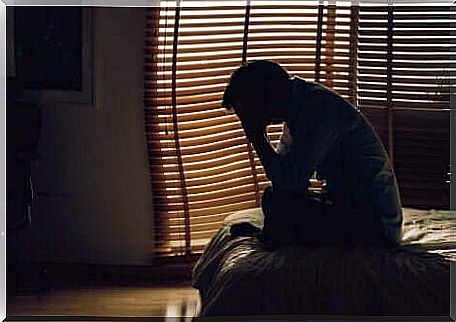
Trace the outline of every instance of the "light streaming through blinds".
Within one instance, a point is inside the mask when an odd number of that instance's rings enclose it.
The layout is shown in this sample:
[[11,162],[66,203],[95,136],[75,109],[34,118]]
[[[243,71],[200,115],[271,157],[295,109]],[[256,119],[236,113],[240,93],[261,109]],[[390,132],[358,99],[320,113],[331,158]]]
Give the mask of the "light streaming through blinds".
[[[449,63],[450,53],[444,46],[450,43],[449,7],[434,7],[431,12],[413,7],[396,7],[352,6],[348,3],[320,6],[317,1],[251,1],[246,52],[247,61],[269,59],[278,62],[294,76],[323,83],[360,107],[374,124],[389,151],[394,154],[395,169],[402,184],[401,193],[412,200],[432,191],[428,201],[445,202],[448,187],[444,185],[448,150],[444,145],[450,129],[445,128],[448,117],[450,79],[445,73],[452,70]],[[244,2],[212,2],[208,5],[186,0],[177,11],[174,2],[162,2],[162,7],[148,10],[146,34],[145,97],[146,134],[150,159],[151,182],[154,194],[156,237],[155,249],[158,254],[175,255],[201,251],[219,227],[226,216],[236,211],[258,207],[262,191],[268,183],[258,159],[252,151],[236,117],[220,107],[222,94],[230,75],[242,62],[246,7]],[[276,144],[281,132],[281,126],[270,126],[268,130],[272,142]],[[422,158],[422,164],[415,167],[410,163],[418,156]],[[176,104],[173,110],[173,81],[175,85]],[[425,96],[423,88],[430,92]],[[428,153],[432,148],[436,155]],[[425,176],[413,182],[421,174]]]
[[451,23],[455,15],[450,6],[436,6],[423,4],[423,6],[366,7],[361,5],[359,17],[358,70],[358,106],[375,126],[379,134],[382,138],[393,161],[404,205],[428,208],[449,208],[449,187],[448,183],[449,159],[450,92],[454,85],[454,80],[451,76],[456,70],[450,59],[455,59],[454,27]]
[[[248,151],[248,143],[237,119],[220,107],[221,96],[230,75],[241,63],[245,6],[194,7],[189,3],[181,9],[178,30],[177,74],[176,79],[178,124],[176,129],[173,123],[171,103],[172,53],[176,9],[172,7],[166,8],[167,2],[162,2],[160,17],[156,59],[157,67],[156,90],[151,88],[146,110],[154,127],[148,139],[154,143],[151,152],[151,170],[156,214],[157,252],[179,254],[201,250],[226,216],[234,211],[258,206]],[[180,176],[176,147],[175,129],[178,131],[184,176]],[[186,217],[190,224],[190,232],[186,231]],[[185,209],[184,198],[189,207]]]

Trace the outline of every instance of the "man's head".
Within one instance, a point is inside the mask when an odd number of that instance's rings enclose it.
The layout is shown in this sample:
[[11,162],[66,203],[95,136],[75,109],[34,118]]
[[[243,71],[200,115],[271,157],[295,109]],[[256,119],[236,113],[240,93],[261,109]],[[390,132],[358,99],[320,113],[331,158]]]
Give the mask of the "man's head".
[[289,74],[278,64],[274,62],[262,60],[246,64],[237,69],[231,76],[229,83],[225,90],[223,98],[222,106],[228,109],[233,109],[238,116],[248,115],[248,117],[262,117],[267,124],[286,121],[288,112],[288,108],[291,100],[291,89],[292,87]]

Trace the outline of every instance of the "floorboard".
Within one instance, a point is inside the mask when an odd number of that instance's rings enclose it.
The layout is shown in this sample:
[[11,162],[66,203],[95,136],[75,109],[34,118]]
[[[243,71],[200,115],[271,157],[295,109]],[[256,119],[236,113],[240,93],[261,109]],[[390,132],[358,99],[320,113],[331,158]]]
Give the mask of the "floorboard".
[[199,308],[199,299],[197,290],[189,286],[181,287],[145,287],[141,288],[115,287],[72,289],[52,290],[45,294],[29,295],[19,295],[7,297],[7,316],[12,318],[38,316],[89,317],[157,317],[170,318],[170,321],[176,321],[175,317],[192,317],[196,315]]

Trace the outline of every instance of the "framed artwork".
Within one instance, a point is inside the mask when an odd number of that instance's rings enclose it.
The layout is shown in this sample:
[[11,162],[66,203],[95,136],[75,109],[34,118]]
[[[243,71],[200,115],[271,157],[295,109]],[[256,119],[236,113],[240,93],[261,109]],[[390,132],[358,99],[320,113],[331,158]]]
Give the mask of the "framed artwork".
[[83,103],[92,104],[92,17],[90,8],[68,6],[64,7],[21,7],[12,7],[14,23],[10,24],[14,29],[14,55],[15,77],[24,87],[25,95],[38,92],[39,99],[55,101]]

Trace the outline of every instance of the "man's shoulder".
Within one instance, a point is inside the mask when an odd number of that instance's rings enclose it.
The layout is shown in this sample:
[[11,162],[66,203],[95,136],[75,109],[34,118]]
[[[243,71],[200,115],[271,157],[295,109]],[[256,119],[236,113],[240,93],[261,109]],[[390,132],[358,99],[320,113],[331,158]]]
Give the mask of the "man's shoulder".
[[344,98],[336,91],[333,89],[328,87],[323,84],[316,82],[308,82],[306,83],[307,91],[317,96],[322,96],[320,97],[336,100],[347,105],[348,105],[352,106],[352,104]]
[[301,92],[306,92],[307,94],[324,93],[330,93],[331,91],[330,89],[323,85],[319,83],[314,81],[306,80],[297,76],[298,77],[293,77],[293,82],[295,87],[298,87]]
[[350,115],[353,117],[358,118],[359,111],[352,103],[342,96],[336,91],[322,84],[315,82],[306,82],[307,98],[309,102],[312,102],[315,107],[319,107],[316,113],[323,114],[327,117],[331,115],[339,117],[342,117],[342,115]]
[[335,93],[333,90],[321,83],[314,81],[310,81],[301,79],[299,79],[305,83],[305,87],[307,91],[312,92],[320,92],[331,93]]
[[311,81],[307,81],[299,78],[294,78],[295,86],[295,98],[291,124],[292,132],[295,132],[297,128],[302,127],[311,128],[324,126],[328,127],[337,128],[342,132],[351,130],[359,121],[360,115],[359,111],[347,100],[340,95],[335,91],[320,83]]

